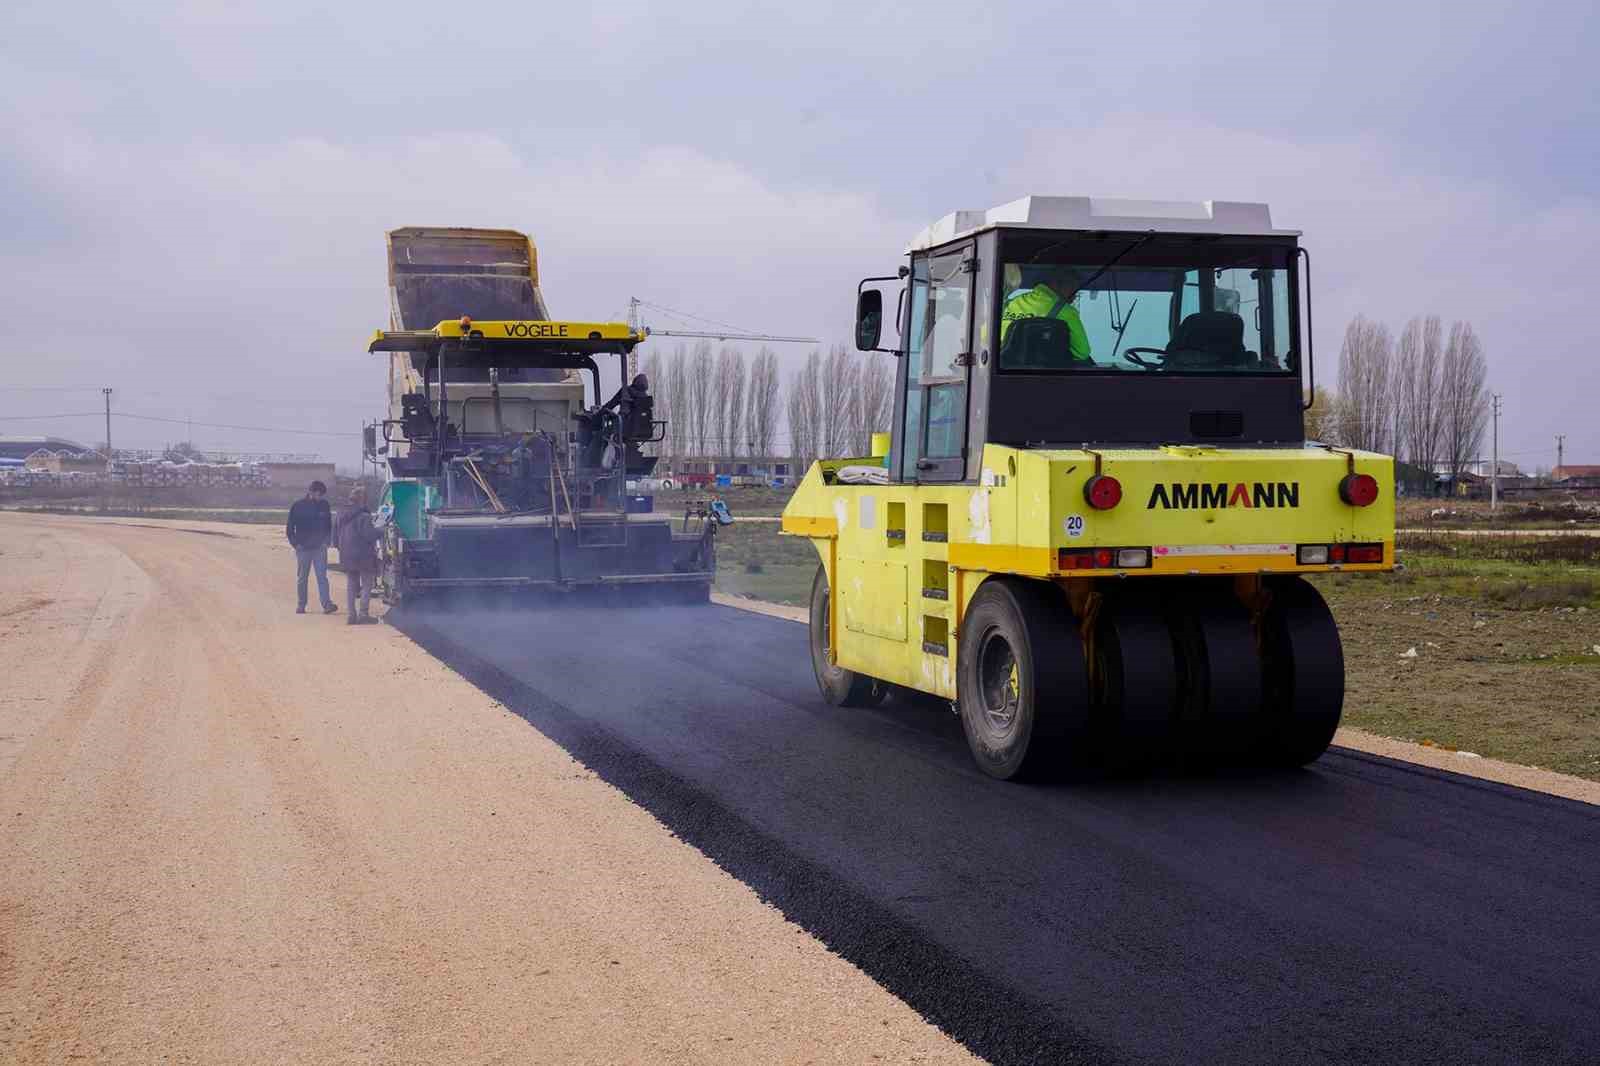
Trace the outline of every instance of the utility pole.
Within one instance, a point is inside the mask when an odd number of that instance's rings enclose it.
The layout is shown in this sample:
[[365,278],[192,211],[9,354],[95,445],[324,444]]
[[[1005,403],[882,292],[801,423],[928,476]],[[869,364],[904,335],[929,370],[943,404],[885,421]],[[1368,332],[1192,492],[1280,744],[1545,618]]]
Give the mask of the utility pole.
[[1492,394],[1493,430],[1493,451],[1491,485],[1491,512],[1497,511],[1498,503],[1498,488],[1499,474],[1498,451],[1498,432],[1502,400],[1501,394]]
[[1554,480],[1559,478],[1559,472],[1564,465],[1564,446],[1565,434],[1556,434],[1557,450],[1557,462],[1555,470],[1551,472]]
[[112,455],[111,416],[110,404],[113,389],[106,387],[101,390],[103,394],[105,407],[105,434],[106,456],[107,463],[111,463]]

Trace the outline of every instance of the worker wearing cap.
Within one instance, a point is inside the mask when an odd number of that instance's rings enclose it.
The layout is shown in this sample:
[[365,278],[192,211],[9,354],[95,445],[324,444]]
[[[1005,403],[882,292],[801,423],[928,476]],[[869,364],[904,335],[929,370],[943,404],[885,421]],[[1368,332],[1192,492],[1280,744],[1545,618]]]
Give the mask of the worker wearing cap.
[[372,512],[368,509],[366,489],[358,484],[350,493],[348,504],[340,513],[335,524],[334,531],[340,553],[340,562],[346,573],[348,625],[371,624],[377,621],[370,614],[370,598],[373,584],[380,569],[378,547],[383,537],[383,530],[374,524]]
[[1000,337],[1002,346],[1013,323],[1025,319],[1039,318],[1060,320],[1068,327],[1070,351],[1075,362],[1091,362],[1091,346],[1079,313],[1071,302],[1077,293],[1077,273],[1070,267],[1051,267],[1046,279],[1030,288],[1016,290],[1007,297],[1002,309]]

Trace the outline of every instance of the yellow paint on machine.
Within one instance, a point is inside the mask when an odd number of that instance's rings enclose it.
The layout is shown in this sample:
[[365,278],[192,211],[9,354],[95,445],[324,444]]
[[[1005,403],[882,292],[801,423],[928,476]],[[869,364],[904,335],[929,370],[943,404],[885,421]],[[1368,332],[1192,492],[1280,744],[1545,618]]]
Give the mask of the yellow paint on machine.
[[[849,670],[954,699],[960,618],[984,582],[1001,575],[1062,582],[1124,577],[1141,579],[1393,568],[1393,465],[1386,455],[1309,446],[1246,448],[1196,446],[1030,450],[990,444],[984,448],[979,483],[847,485],[824,480],[843,466],[874,463],[872,458],[828,460],[813,465],[783,513],[782,533],[813,539],[828,575],[837,625],[830,628],[836,662]],[[1141,547],[1154,549],[1149,569],[1065,570],[1060,566],[1062,549]],[[1376,543],[1384,545],[1383,563],[1309,567],[1297,565],[1295,546],[1310,543]],[[1370,474],[1381,485],[1377,503],[1360,509],[1340,498],[1339,483],[1350,473]],[[1085,484],[1097,473],[1115,477],[1123,488],[1119,505],[1100,512],[1086,504]]]

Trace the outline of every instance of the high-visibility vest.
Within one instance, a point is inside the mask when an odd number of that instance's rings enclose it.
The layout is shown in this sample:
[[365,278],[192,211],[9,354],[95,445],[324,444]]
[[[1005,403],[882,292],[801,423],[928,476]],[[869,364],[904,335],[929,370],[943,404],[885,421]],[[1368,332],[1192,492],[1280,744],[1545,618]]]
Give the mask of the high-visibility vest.
[[1065,323],[1068,328],[1070,349],[1075,360],[1087,362],[1091,357],[1091,346],[1077,309],[1048,285],[1042,284],[1030,288],[1018,290],[1008,297],[1002,309],[1000,338],[1003,345],[1013,321],[1030,318],[1053,318]]

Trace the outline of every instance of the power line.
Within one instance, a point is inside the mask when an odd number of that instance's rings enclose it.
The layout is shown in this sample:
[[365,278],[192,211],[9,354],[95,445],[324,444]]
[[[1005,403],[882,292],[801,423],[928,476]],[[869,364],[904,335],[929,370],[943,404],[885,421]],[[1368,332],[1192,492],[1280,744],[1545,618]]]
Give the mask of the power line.
[[132,414],[124,412],[116,412],[117,417],[131,418],[136,420],[177,424],[207,428],[215,428],[242,431],[300,435],[310,435],[334,437],[350,437],[360,435],[353,431],[335,432],[276,427],[269,427],[200,422],[183,419]]
[[[253,426],[192,421],[187,419],[142,415],[116,410],[113,416],[143,421],[182,425],[193,427],[225,429],[240,431],[295,435],[309,435],[346,438],[358,435],[353,431],[322,431],[293,428]],[[101,410],[44,415],[0,416],[0,422],[30,420],[47,420],[102,416]]]

